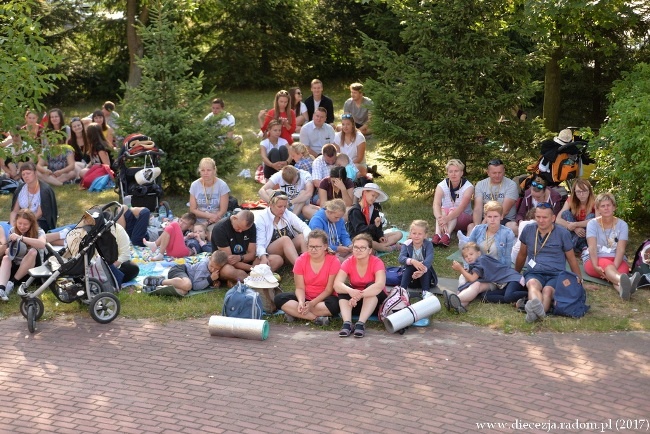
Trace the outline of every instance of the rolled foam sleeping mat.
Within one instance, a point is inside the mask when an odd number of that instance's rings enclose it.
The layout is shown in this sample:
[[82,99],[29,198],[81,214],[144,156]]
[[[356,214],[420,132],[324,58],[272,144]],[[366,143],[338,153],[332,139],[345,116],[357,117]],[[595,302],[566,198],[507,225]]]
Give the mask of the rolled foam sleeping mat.
[[435,313],[440,311],[441,307],[439,300],[434,296],[430,296],[418,302],[413,304],[390,315],[384,319],[384,324],[388,332],[393,333],[411,325],[415,322],[423,318],[426,318]]
[[246,319],[214,315],[209,318],[209,332],[211,336],[231,337],[255,340],[267,340],[269,333],[269,325],[267,320]]

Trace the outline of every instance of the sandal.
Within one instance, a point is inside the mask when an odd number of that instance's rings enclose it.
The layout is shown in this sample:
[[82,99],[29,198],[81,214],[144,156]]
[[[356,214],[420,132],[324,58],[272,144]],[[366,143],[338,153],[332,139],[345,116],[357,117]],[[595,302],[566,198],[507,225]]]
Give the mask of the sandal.
[[340,331],[339,332],[339,337],[349,337],[352,332],[351,322],[344,322],[342,327]]
[[354,335],[355,338],[363,338],[365,335],[365,324],[363,323],[359,323],[359,322],[355,324]]
[[458,295],[451,293],[453,294],[449,294],[449,302],[450,308],[455,310],[458,313],[466,313],[467,309],[463,306],[461,301],[458,296]]

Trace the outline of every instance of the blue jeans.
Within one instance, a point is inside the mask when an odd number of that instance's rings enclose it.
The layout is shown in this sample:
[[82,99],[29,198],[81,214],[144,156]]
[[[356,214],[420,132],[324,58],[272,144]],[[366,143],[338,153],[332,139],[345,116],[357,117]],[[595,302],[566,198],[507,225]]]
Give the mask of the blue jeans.
[[125,212],[124,215],[126,225],[125,229],[133,245],[137,246],[144,247],[143,238],[148,239],[147,230],[150,218],[150,210],[147,208],[143,208],[140,212],[137,218],[130,209]]
[[429,291],[431,286],[432,276],[433,278],[433,272],[431,267],[428,268],[426,273],[417,279],[413,279],[412,275],[417,271],[415,267],[411,265],[405,265],[404,268],[401,281],[400,286],[404,288],[413,287],[411,283],[412,281],[416,281],[420,283],[420,286],[423,291]]
[[505,288],[487,291],[484,294],[483,300],[490,303],[513,303],[522,298],[527,297],[528,293],[527,289],[518,282],[509,282]]

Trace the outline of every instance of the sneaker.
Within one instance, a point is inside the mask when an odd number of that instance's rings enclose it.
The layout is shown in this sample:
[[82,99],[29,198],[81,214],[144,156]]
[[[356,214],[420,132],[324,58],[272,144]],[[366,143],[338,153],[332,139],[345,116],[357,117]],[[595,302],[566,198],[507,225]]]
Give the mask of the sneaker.
[[330,318],[326,316],[319,316],[313,320],[313,322],[315,325],[324,326],[328,326],[330,323]]
[[10,280],[10,281],[7,282],[5,292],[6,296],[8,297],[13,290],[14,288],[14,282]]
[[434,245],[439,245],[441,241],[441,239],[440,235],[436,234],[435,233],[431,240]]
[[286,313],[284,315],[284,321],[290,323],[294,322],[296,318]]
[[532,303],[531,305],[532,300],[529,300],[525,305],[526,316],[525,319],[526,322],[531,323],[535,322],[538,318],[533,309],[532,308]]
[[642,275],[638,272],[634,272],[630,277],[631,281],[631,294],[635,293],[638,287],[641,280]]
[[7,295],[4,290],[5,289],[0,289],[0,299],[3,301],[8,302],[9,300],[8,296]]
[[162,276],[150,276],[145,278],[143,282],[144,286],[151,286],[155,287],[160,286],[162,285],[165,278]]
[[622,300],[628,301],[630,300],[632,285],[630,277],[628,274],[621,274],[619,283],[620,289],[620,296]]
[[525,297],[518,299],[517,302],[515,304],[515,308],[520,312],[526,312],[525,307],[526,301],[527,303],[527,298]]
[[446,247],[448,247],[450,244],[450,238],[449,234],[443,234],[440,240],[440,244]]
[[[538,319],[542,319],[545,318],[546,314],[541,300],[539,299],[533,299],[526,303],[526,307],[530,304],[530,308],[535,315],[536,315]],[[527,313],[528,311],[528,307],[527,309]]]

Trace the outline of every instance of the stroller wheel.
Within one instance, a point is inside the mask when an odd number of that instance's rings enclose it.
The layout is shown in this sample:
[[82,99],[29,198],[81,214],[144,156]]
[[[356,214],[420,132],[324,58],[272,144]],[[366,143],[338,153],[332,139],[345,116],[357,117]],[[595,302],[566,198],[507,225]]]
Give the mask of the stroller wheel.
[[44,312],[44,304],[40,298],[34,298],[32,299],[22,299],[20,303],[20,313],[24,318],[28,318],[28,304],[35,304],[35,320],[39,320],[42,316]]
[[34,333],[35,331],[36,313],[36,308],[35,303],[29,303],[27,306],[27,317],[28,329],[30,333]]
[[119,314],[120,310],[120,301],[115,295],[107,292],[102,292],[92,298],[89,307],[89,311],[92,318],[97,322],[103,324],[111,323]]

